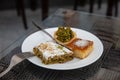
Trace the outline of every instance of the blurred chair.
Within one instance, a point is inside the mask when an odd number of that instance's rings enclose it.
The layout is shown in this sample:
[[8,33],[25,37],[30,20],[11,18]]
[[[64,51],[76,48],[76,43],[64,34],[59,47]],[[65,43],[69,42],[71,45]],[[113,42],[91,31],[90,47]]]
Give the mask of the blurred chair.
[[24,2],[23,0],[15,0],[16,2],[16,8],[18,16],[21,16],[22,17],[23,25],[24,23],[24,28],[27,29],[28,28],[27,24],[25,11]]
[[41,0],[41,4],[42,12],[42,20],[44,20],[47,16],[48,18],[49,7],[48,9],[49,5],[49,0]]
[[107,0],[107,10],[106,15],[108,16],[112,16],[113,9],[115,9],[114,17],[115,15],[117,18],[118,14],[118,4],[119,0]]
[[[107,0],[107,5],[106,3],[107,7],[106,16],[112,16],[113,6],[115,9],[115,16],[118,16],[118,4],[119,0]],[[94,5],[96,0],[89,0],[89,12],[92,13],[93,13],[93,11]],[[75,0],[74,5],[74,10],[77,10],[77,8],[79,4],[80,3],[85,0]],[[98,8],[99,9],[100,9],[102,4],[102,0],[97,0]]]
[[[23,25],[24,23],[24,28],[27,29],[28,28],[27,23],[27,21],[25,11],[24,0],[15,0],[16,2],[16,8],[18,16],[21,16],[22,17]],[[49,7],[48,2],[49,4],[48,0],[41,0],[41,7],[42,11],[41,9],[42,13],[42,20],[44,20],[48,15],[48,5]],[[35,10],[36,6],[36,4],[35,0],[29,0],[31,1],[30,4],[31,2],[30,8],[33,10]]]
[[103,0],[99,0],[97,1],[98,5],[98,9],[101,9],[102,1]]
[[[89,0],[89,12],[92,13],[93,12],[93,8],[94,6],[95,0]],[[87,2],[84,0],[75,0],[74,5],[74,10],[77,10],[78,5],[81,3],[81,5],[84,1]],[[84,4],[85,4],[85,3],[84,2]]]
[[37,6],[37,0],[29,0],[30,4],[30,8],[32,11],[36,10]]

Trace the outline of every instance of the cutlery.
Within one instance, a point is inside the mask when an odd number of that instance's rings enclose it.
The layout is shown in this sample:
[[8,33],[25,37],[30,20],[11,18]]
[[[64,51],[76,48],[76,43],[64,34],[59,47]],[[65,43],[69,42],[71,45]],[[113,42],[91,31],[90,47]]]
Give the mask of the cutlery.
[[36,26],[34,27],[36,27],[40,30],[41,30],[45,33],[50,37],[51,37],[54,42],[70,50],[72,50],[70,48],[66,47],[66,46],[59,43],[46,31],[39,25],[34,21],[31,22]]
[[45,33],[50,37],[54,40],[52,41],[55,41],[57,43],[55,39],[46,31],[36,23],[34,22],[36,21],[32,21],[32,22],[35,26],[36,27],[40,30],[41,30]]
[[30,52],[26,52],[22,53],[16,54],[11,58],[10,64],[6,70],[1,73],[0,72],[0,77],[4,76],[6,73],[10,71],[12,67],[26,59],[34,56],[34,54]]

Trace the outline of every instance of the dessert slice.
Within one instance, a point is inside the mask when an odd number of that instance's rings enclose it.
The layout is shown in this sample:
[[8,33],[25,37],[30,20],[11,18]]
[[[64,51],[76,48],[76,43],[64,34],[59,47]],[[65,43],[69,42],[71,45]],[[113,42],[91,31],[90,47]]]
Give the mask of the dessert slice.
[[59,63],[63,63],[69,61],[73,59],[73,52],[66,48],[60,45],[53,42],[44,42],[39,45],[33,48],[33,50],[36,56],[37,56],[41,59],[44,64],[48,64]]
[[74,56],[78,58],[82,59],[88,56],[93,50],[93,41],[87,40],[77,38],[75,39],[70,43],[68,45],[67,43],[67,47],[71,49],[74,53]]
[[59,43],[63,45],[65,45],[69,43],[76,38],[76,33],[72,31],[70,27],[59,27],[58,29],[54,34],[54,39]]

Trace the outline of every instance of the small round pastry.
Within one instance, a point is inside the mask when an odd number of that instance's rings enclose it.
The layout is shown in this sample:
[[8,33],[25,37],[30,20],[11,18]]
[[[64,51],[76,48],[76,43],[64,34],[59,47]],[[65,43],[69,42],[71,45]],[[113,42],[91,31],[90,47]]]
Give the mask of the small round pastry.
[[73,41],[76,37],[76,33],[72,31],[70,27],[59,27],[58,29],[54,34],[54,39],[59,43],[63,45],[66,45]]

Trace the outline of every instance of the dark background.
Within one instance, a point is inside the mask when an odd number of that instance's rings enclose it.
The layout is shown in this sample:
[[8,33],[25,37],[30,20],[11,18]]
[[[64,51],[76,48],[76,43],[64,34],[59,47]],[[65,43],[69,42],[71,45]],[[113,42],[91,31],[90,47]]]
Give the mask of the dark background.
[[[55,7],[59,6],[59,7],[63,6],[67,6],[72,5],[74,4],[74,0],[49,0],[49,6],[51,7]],[[0,10],[6,10],[11,9],[15,9],[16,5],[15,1],[17,0],[0,0]],[[32,4],[30,2],[31,0],[24,0],[25,9],[26,8],[30,8],[30,4]],[[34,1],[35,1],[36,5],[35,6],[36,8],[40,8],[41,6],[41,0],[32,0]]]

